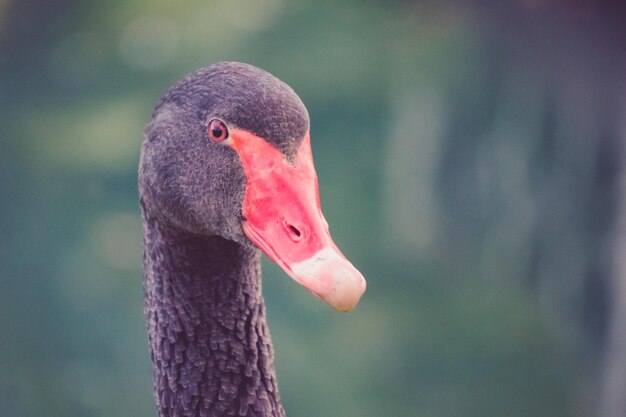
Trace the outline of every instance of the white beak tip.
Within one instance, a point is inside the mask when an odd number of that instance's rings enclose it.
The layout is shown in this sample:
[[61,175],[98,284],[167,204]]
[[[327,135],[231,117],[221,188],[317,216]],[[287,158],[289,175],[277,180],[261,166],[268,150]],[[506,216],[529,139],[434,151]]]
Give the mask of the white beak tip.
[[342,312],[348,312],[355,308],[366,289],[366,282],[362,274],[340,253],[326,249],[307,260],[298,264],[291,270],[293,278],[309,290],[325,301],[336,310]]

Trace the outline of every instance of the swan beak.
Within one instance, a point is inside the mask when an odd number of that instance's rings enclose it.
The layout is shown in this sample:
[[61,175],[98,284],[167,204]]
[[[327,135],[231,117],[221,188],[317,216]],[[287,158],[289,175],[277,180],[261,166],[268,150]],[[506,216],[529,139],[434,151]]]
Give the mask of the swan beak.
[[366,282],[362,274],[346,259],[333,242],[320,208],[317,177],[313,163],[309,134],[304,137],[294,161],[287,161],[284,155],[265,140],[249,132],[234,129],[231,133],[228,144],[235,149],[240,156],[247,180],[244,200],[242,208],[244,220],[242,224],[243,230],[248,238],[298,283],[339,311],[346,312],[352,310],[358,303],[366,288]]

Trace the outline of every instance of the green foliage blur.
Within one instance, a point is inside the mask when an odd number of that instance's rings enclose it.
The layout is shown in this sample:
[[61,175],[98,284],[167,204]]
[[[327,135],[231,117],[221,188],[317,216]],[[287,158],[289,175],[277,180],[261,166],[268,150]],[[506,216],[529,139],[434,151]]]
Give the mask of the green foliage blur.
[[[593,340],[603,337],[594,321],[585,328],[585,281],[589,251],[606,227],[584,224],[588,188],[579,189],[580,179],[596,179],[589,154],[595,155],[595,145],[562,145],[562,138],[577,131],[576,120],[591,107],[583,90],[580,106],[563,116],[559,113],[558,67],[549,58],[568,42],[534,31],[512,37],[498,15],[549,20],[547,27],[569,24],[570,18],[548,7],[524,8],[512,0],[493,10],[456,2],[263,0],[256,2],[241,0],[136,1],[0,0],[0,415],[20,417],[63,416],[156,416],[151,387],[151,370],[142,306],[141,229],[135,180],[143,128],[158,98],[170,84],[195,69],[223,60],[244,61],[268,70],[292,86],[310,110],[314,158],[319,177],[322,205],[336,243],[368,280],[368,291],[355,312],[338,315],[293,282],[278,268],[264,259],[264,287],[283,402],[289,416],[395,417],[564,416],[583,415],[600,357]],[[586,56],[573,51],[569,58],[586,62]],[[557,79],[541,75],[540,66]],[[572,175],[570,164],[583,171]]]

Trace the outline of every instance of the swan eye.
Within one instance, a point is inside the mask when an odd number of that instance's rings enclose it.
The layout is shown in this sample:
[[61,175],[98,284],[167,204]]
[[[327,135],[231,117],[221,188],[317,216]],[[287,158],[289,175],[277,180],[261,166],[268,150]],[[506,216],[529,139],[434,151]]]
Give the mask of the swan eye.
[[228,138],[228,129],[224,122],[218,119],[214,119],[209,122],[209,124],[207,128],[209,137],[212,142],[221,142]]

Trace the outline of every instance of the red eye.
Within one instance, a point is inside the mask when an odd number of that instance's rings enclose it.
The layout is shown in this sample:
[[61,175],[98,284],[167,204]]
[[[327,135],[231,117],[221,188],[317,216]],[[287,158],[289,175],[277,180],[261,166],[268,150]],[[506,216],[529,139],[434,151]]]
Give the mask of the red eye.
[[221,142],[228,138],[228,129],[224,122],[218,119],[214,119],[210,121],[210,122],[207,128],[209,138],[214,142]]

